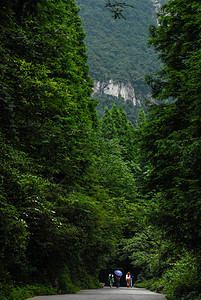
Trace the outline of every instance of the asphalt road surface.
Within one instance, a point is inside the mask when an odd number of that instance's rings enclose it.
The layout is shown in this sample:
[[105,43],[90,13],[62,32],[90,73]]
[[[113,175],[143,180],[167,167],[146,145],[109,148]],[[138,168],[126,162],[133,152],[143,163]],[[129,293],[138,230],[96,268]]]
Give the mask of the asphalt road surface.
[[87,290],[82,290],[80,291],[76,294],[58,295],[50,296],[39,296],[32,298],[26,299],[29,300],[81,300],[164,300],[166,299],[165,295],[151,292],[145,289],[139,288],[132,288],[122,287],[118,288],[114,287],[110,288],[111,287],[104,287],[103,289]]

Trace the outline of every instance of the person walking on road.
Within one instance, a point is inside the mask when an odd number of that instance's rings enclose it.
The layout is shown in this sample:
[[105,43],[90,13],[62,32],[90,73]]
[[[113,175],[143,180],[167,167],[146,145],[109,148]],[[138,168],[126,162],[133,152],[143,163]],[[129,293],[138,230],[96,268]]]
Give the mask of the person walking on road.
[[114,284],[114,275],[113,274],[109,274],[108,279],[110,286],[111,288]]
[[122,275],[123,275],[122,271],[118,270],[116,270],[114,271],[115,277],[115,281],[117,288],[120,287],[120,280]]
[[131,277],[130,276],[130,272],[127,272],[126,277],[126,281],[127,287],[130,287],[130,281]]
[[120,281],[121,277],[119,276],[114,277],[116,278],[115,283],[116,281],[116,287],[119,288],[120,286]]

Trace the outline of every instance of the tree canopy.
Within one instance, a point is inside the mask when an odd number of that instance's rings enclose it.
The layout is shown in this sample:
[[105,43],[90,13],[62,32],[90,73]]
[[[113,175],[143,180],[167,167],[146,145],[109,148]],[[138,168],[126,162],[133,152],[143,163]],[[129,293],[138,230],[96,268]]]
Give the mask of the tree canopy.
[[[150,83],[153,87],[153,92],[157,99],[167,99],[171,97],[177,101],[173,105],[165,104],[155,108],[149,115],[149,124],[144,134],[144,139],[143,146],[147,153],[152,166],[152,170],[150,174],[150,178],[152,182],[152,187],[159,193],[160,213],[159,218],[166,230],[174,237],[190,247],[200,251],[200,228],[196,221],[200,218],[198,209],[199,203],[200,187],[199,157],[200,137],[200,122],[198,121],[200,113],[200,93],[197,89],[200,83],[196,69],[200,63],[200,28],[201,22],[199,1],[169,1],[163,8],[159,15],[159,27],[150,27],[150,42],[155,48],[164,65],[164,67]],[[195,81],[198,85],[195,89]]]
[[[1,246],[0,255],[0,297],[4,299],[14,299],[16,292],[13,282],[17,285],[35,285],[38,290],[43,289],[36,284],[49,285],[56,288],[49,288],[49,292],[73,292],[82,287],[100,287],[98,280],[98,273],[114,255],[124,230],[128,208],[128,201],[136,202],[135,182],[129,167],[123,158],[122,149],[117,141],[108,141],[101,136],[96,108],[97,102],[91,97],[93,82],[89,75],[83,29],[75,1],[66,1],[40,0],[35,2],[15,0],[1,3],[1,27],[0,40],[1,54],[0,99],[1,103],[0,124],[0,166],[1,170],[0,201]],[[33,295],[29,294],[23,295],[21,299]],[[48,288],[40,293],[47,293]]]
[[159,26],[150,26],[150,43],[158,50],[164,67],[154,78],[146,77],[153,90],[153,96],[166,101],[159,105],[150,103],[147,115],[141,107],[135,124],[131,123],[123,108],[118,105],[106,108],[99,121],[96,111],[97,103],[92,96],[93,81],[89,75],[84,34],[78,8],[74,1],[39,0],[34,2],[26,0],[0,2],[1,27],[0,38],[0,101],[1,105],[0,122],[0,298],[4,300],[26,299],[38,294],[73,293],[82,288],[100,288],[99,276],[119,267],[124,274],[129,270],[134,272],[136,285],[150,288],[156,292],[160,288],[172,299],[200,299],[201,242],[200,185],[200,76],[200,5],[198,1],[181,0],[168,1],[159,14]]

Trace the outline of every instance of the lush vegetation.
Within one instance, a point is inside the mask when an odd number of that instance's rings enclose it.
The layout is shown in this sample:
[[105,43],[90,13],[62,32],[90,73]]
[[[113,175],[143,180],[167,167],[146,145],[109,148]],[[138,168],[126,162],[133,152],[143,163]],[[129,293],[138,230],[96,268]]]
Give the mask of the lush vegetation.
[[[112,109],[113,105],[120,107],[125,111],[128,118],[135,127],[139,112],[140,111],[142,107],[140,106],[134,106],[132,102],[130,100],[126,101],[123,98],[119,97],[118,98],[110,95],[102,94],[97,94],[93,96],[98,103],[96,110],[100,119],[102,118],[105,112],[106,108]],[[146,112],[146,107],[144,104],[143,108]]]
[[83,24],[86,35],[87,54],[89,55],[88,63],[90,67],[90,74],[93,79],[101,81],[112,79],[117,82],[131,82],[135,89],[137,98],[143,100],[151,91],[145,83],[144,76],[155,72],[159,67],[159,63],[152,48],[149,48],[147,44],[148,34],[148,24],[156,24],[156,21],[153,4],[150,0],[127,0],[126,3],[131,5],[135,8],[130,7],[124,8],[123,13],[126,19],[116,20],[112,17],[110,12],[107,7],[104,7],[104,0],[86,0],[88,1],[76,0],[81,10],[80,15],[83,21]]
[[133,271],[136,284],[160,292],[165,292],[170,299],[201,300],[201,279],[200,174],[200,66],[201,59],[200,40],[201,17],[199,1],[181,0],[171,1],[163,7],[159,17],[160,26],[150,26],[150,42],[158,52],[164,68],[153,77],[147,76],[147,80],[153,91],[153,96],[159,100],[174,99],[173,103],[166,102],[160,105],[149,105],[147,115],[142,108],[139,112],[135,128],[120,104],[106,108],[99,121],[96,111],[97,102],[91,97],[93,82],[90,78],[81,20],[74,0],[67,1],[39,0],[34,2],[15,0],[0,4],[1,23],[0,44],[1,50],[0,70],[0,95],[1,107],[0,118],[0,224],[1,228],[0,251],[0,298],[4,300],[20,300],[40,294],[74,293],[81,288],[100,288],[99,276],[118,266],[124,271]]
[[200,284],[201,229],[200,224],[201,213],[200,206],[200,145],[201,141],[200,134],[200,82],[201,44],[200,30],[201,26],[200,1],[179,0],[168,2],[163,8],[159,15],[159,26],[150,26],[150,44],[154,46],[164,66],[162,70],[156,74],[155,78],[146,77],[153,90],[153,96],[161,100],[172,98],[177,101],[172,104],[167,103],[151,107],[148,117],[148,122],[143,131],[141,141],[141,154],[148,167],[148,171],[144,185],[144,191],[151,199],[153,207],[148,217],[150,221],[162,234],[163,238],[167,239],[169,244],[166,248],[166,263],[169,256],[169,267],[162,270],[161,286],[165,285],[164,291],[173,299],[200,299],[201,295]]
[[[69,2],[48,0],[35,2],[15,0],[1,3],[1,32],[0,36],[1,58],[0,96],[1,106],[0,135],[1,178],[0,209],[1,238],[0,257],[1,299],[23,299],[38,293],[69,292],[74,292],[83,287],[99,287],[98,273],[114,255],[125,227],[125,218],[129,209],[128,201],[136,202],[136,188],[131,170],[122,153],[126,154],[117,138],[109,140],[104,138],[100,132],[98,119],[95,108],[97,103],[91,97],[93,83],[88,74],[87,58],[83,31],[78,13],[78,9],[73,0]],[[122,113],[122,126],[127,126],[126,115]],[[119,128],[122,136],[124,130]],[[127,142],[122,138],[123,145]]]

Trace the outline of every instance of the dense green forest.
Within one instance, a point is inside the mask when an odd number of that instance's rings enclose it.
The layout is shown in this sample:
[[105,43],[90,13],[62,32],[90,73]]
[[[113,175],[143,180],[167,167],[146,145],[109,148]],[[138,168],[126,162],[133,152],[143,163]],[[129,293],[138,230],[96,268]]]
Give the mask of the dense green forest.
[[103,5],[105,1],[99,0],[88,0],[86,1],[76,0],[80,8],[80,15],[83,21],[83,24],[86,35],[85,39],[89,56],[88,63],[90,67],[90,74],[93,79],[101,81],[109,79],[112,79],[118,82],[131,82],[133,83],[137,93],[145,94],[147,90],[146,86],[144,86],[144,76],[155,71],[158,66],[156,56],[154,53],[153,49],[147,46],[148,32],[148,24],[156,24],[156,19],[154,16],[154,8],[152,2],[149,0],[137,1],[139,0],[129,0],[125,2],[132,5],[135,8],[128,8],[124,9],[124,13],[126,20],[122,19],[118,21],[111,17],[109,10]]
[[[156,24],[156,18],[153,3],[149,0],[127,0],[126,3],[132,5],[132,7],[123,8],[123,15],[126,19],[122,18],[118,21],[110,16],[111,14],[107,7],[103,7],[104,0],[89,0],[85,1],[79,0],[75,0],[80,8],[80,13],[83,23],[83,27],[86,34],[85,42],[87,46],[88,64],[90,67],[90,75],[94,80],[101,81],[106,81],[112,79],[116,82],[131,83],[135,90],[136,98],[140,100],[143,105],[147,99],[147,95],[150,94],[150,89],[145,82],[144,76],[149,75],[158,70],[160,65],[159,61],[152,48],[148,46],[147,42],[148,38],[148,24]],[[106,106],[111,106],[114,104],[121,105],[129,116],[130,121],[135,124],[140,107],[119,98],[110,96],[105,94],[102,95],[96,94],[92,96],[99,102],[97,110],[99,116],[102,117],[102,113]]]
[[1,28],[0,35],[0,103],[0,169],[0,299],[5,300],[21,300],[37,295],[64,293],[74,293],[82,288],[100,288],[100,282],[106,279],[109,271],[119,268],[125,273],[129,270],[133,272],[136,286],[143,286],[155,291],[166,293],[169,299],[184,300],[201,300],[201,220],[200,197],[201,191],[200,130],[201,26],[201,3],[197,0],[173,0],[164,5],[158,17],[159,26],[151,25],[149,29],[149,42],[159,55],[163,68],[154,76],[147,74],[146,80],[152,90],[152,96],[158,100],[174,99],[171,104],[167,101],[159,105],[150,104],[146,113],[140,109],[135,127],[121,106],[114,105],[105,109],[100,120],[96,111],[97,102],[92,96],[93,81],[89,75],[85,36],[75,0],[64,1],[44,0],[9,0],[0,3]]

